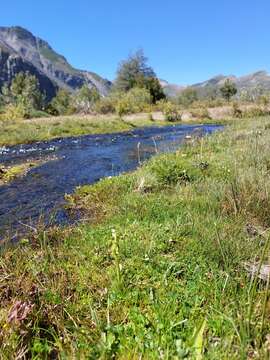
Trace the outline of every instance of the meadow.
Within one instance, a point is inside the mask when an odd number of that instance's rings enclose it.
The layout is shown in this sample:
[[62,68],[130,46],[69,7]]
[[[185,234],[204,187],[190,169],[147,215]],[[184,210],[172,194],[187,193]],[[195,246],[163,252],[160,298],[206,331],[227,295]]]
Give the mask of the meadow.
[[161,112],[156,112],[151,115],[151,113],[147,113],[133,114],[120,117],[114,114],[104,115],[77,115],[49,117],[29,119],[11,120],[0,120],[1,129],[0,136],[0,146],[12,145],[30,143],[38,141],[44,141],[56,138],[94,134],[109,133],[134,130],[134,128],[148,126],[162,126],[183,123],[216,123],[217,121],[207,118],[203,118],[184,121],[177,121],[171,122],[165,120]]
[[[0,358],[67,359],[183,359],[268,359],[270,354],[270,324],[269,281],[260,280],[261,266],[268,263],[270,213],[269,190],[270,116],[250,119],[236,119],[223,131],[202,139],[193,139],[173,154],[157,155],[133,173],[105,179],[93,185],[78,188],[74,194],[67,197],[69,213],[81,212],[82,223],[66,228],[42,229],[21,239],[17,246],[3,249],[0,261]],[[251,277],[247,269],[253,266],[257,269]]]

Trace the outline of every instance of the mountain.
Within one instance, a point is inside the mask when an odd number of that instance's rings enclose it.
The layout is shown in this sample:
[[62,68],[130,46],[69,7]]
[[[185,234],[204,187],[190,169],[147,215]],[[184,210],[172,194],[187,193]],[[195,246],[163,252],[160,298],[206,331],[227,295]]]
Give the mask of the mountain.
[[180,93],[181,91],[185,89],[185,86],[183,86],[175,84],[171,84],[165,80],[161,79],[159,79],[160,84],[162,87],[165,94],[169,97],[173,97]]
[[[194,84],[189,86],[197,90],[198,94],[203,97],[213,91],[218,90],[222,86],[226,79],[229,79],[235,83],[237,87],[238,91],[247,90],[247,91],[255,89],[259,87],[264,90],[270,90],[270,74],[266,71],[262,70],[244,76],[238,77],[231,75],[226,76],[224,75],[218,75],[203,82]],[[179,95],[187,86],[174,85],[162,80],[161,83],[162,86],[167,95],[173,97]]]
[[81,87],[82,85],[87,84],[90,88],[95,87],[101,95],[106,96],[112,84],[107,80],[92,72],[79,70],[72,67],[64,57],[53,50],[51,46],[45,41],[35,36],[27,30],[21,27],[0,27],[0,88],[6,83],[10,83],[14,76],[21,71],[27,71],[37,77],[39,81],[41,90],[45,92],[48,101],[54,96],[60,87],[72,92]]

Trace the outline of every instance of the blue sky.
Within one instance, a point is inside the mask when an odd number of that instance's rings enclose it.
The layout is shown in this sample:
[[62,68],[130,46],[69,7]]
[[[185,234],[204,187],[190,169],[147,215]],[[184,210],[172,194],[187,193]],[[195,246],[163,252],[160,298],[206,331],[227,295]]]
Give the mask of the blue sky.
[[83,69],[94,71],[110,79],[114,78],[116,69],[120,60],[126,58],[130,52],[140,47],[144,49],[149,61],[159,77],[178,84],[189,84],[201,81],[220,73],[241,75],[261,69],[270,70],[269,22],[270,0],[135,0],[103,0],[97,1],[75,0],[13,0],[2,2],[0,12],[0,26],[20,25],[27,28],[35,34],[49,42],[55,50],[64,55],[73,66]]

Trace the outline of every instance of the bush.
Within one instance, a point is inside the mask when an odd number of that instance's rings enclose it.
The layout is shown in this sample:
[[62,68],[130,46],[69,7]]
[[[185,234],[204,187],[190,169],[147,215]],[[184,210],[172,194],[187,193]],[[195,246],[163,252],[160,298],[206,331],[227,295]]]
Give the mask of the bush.
[[141,112],[147,109],[151,103],[151,97],[150,93],[147,89],[141,88],[135,88],[137,87],[133,88],[127,93],[125,97],[130,106],[131,110],[131,112],[135,113],[137,112]]
[[127,93],[123,94],[118,94],[118,100],[116,100],[116,106],[115,106],[117,114],[120,116],[131,113],[137,113],[150,110],[151,102],[151,96],[149,91],[143,88],[137,88],[135,87],[128,91]]
[[116,110],[117,114],[121,117],[124,115],[131,113],[132,113],[132,108],[126,97],[122,97],[117,103],[116,106]]
[[179,114],[178,110],[177,105],[174,104],[170,102],[165,101],[165,102],[160,103],[159,106],[162,105],[162,110],[161,110],[164,116],[166,121],[173,122],[182,120],[181,119],[181,114]]
[[36,118],[49,117],[49,114],[47,112],[39,110],[32,110],[30,113],[30,118]]
[[114,113],[116,110],[115,106],[115,102],[113,98],[111,97],[105,97],[103,98],[102,98],[98,101],[96,103],[94,107],[94,109],[97,113],[102,114],[107,114]]
[[191,182],[201,177],[201,172],[199,168],[194,165],[189,161],[181,158],[175,154],[169,154],[171,155],[162,156],[155,159],[150,162],[149,167],[150,172],[154,175],[160,185],[174,185],[178,183],[183,183],[183,184]]
[[58,115],[70,115],[75,113],[76,111],[71,94],[67,91],[63,89],[60,89],[49,105],[51,111]]
[[5,120],[21,120],[25,118],[29,117],[28,113],[25,108],[22,104],[14,105],[15,104],[10,104],[5,107],[3,115],[0,117],[3,118]]

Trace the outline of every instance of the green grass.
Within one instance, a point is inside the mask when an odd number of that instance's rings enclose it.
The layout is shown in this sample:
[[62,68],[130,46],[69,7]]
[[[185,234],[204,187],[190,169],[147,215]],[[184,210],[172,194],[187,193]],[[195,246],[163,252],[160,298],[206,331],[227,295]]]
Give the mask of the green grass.
[[270,226],[269,172],[270,134],[270,117],[237,121],[222,132],[187,146],[173,154],[159,155],[133,173],[103,180],[94,185],[79,188],[74,195],[68,197],[70,213],[80,211],[84,220],[82,224],[66,229],[50,229],[21,241],[17,247],[4,250],[0,262],[0,357],[8,359],[25,354],[28,358],[39,359],[53,358],[72,359],[185,359],[269,359],[270,306],[265,284],[249,277],[242,266],[245,261],[268,261],[268,240],[249,236],[245,229],[247,223],[266,229]]
[[[150,126],[157,126],[172,125],[173,123],[161,120],[150,121],[147,115],[137,116],[139,115],[130,116],[130,118],[122,120],[118,117],[113,115],[101,115],[96,117],[92,116],[83,116],[75,115],[73,116],[65,116],[27,120],[7,121],[0,121],[1,130],[0,135],[0,146],[20,144],[53,139],[54,138],[85,135],[88,134],[109,133],[125,131],[131,130],[137,127]],[[207,123],[217,123],[213,120],[208,120]],[[200,123],[198,120],[196,123]]]
[[0,164],[0,186],[6,183],[8,183],[19,177],[23,176],[31,169],[45,162],[46,160],[40,161],[42,160],[33,160],[33,161],[10,166],[6,167]]

